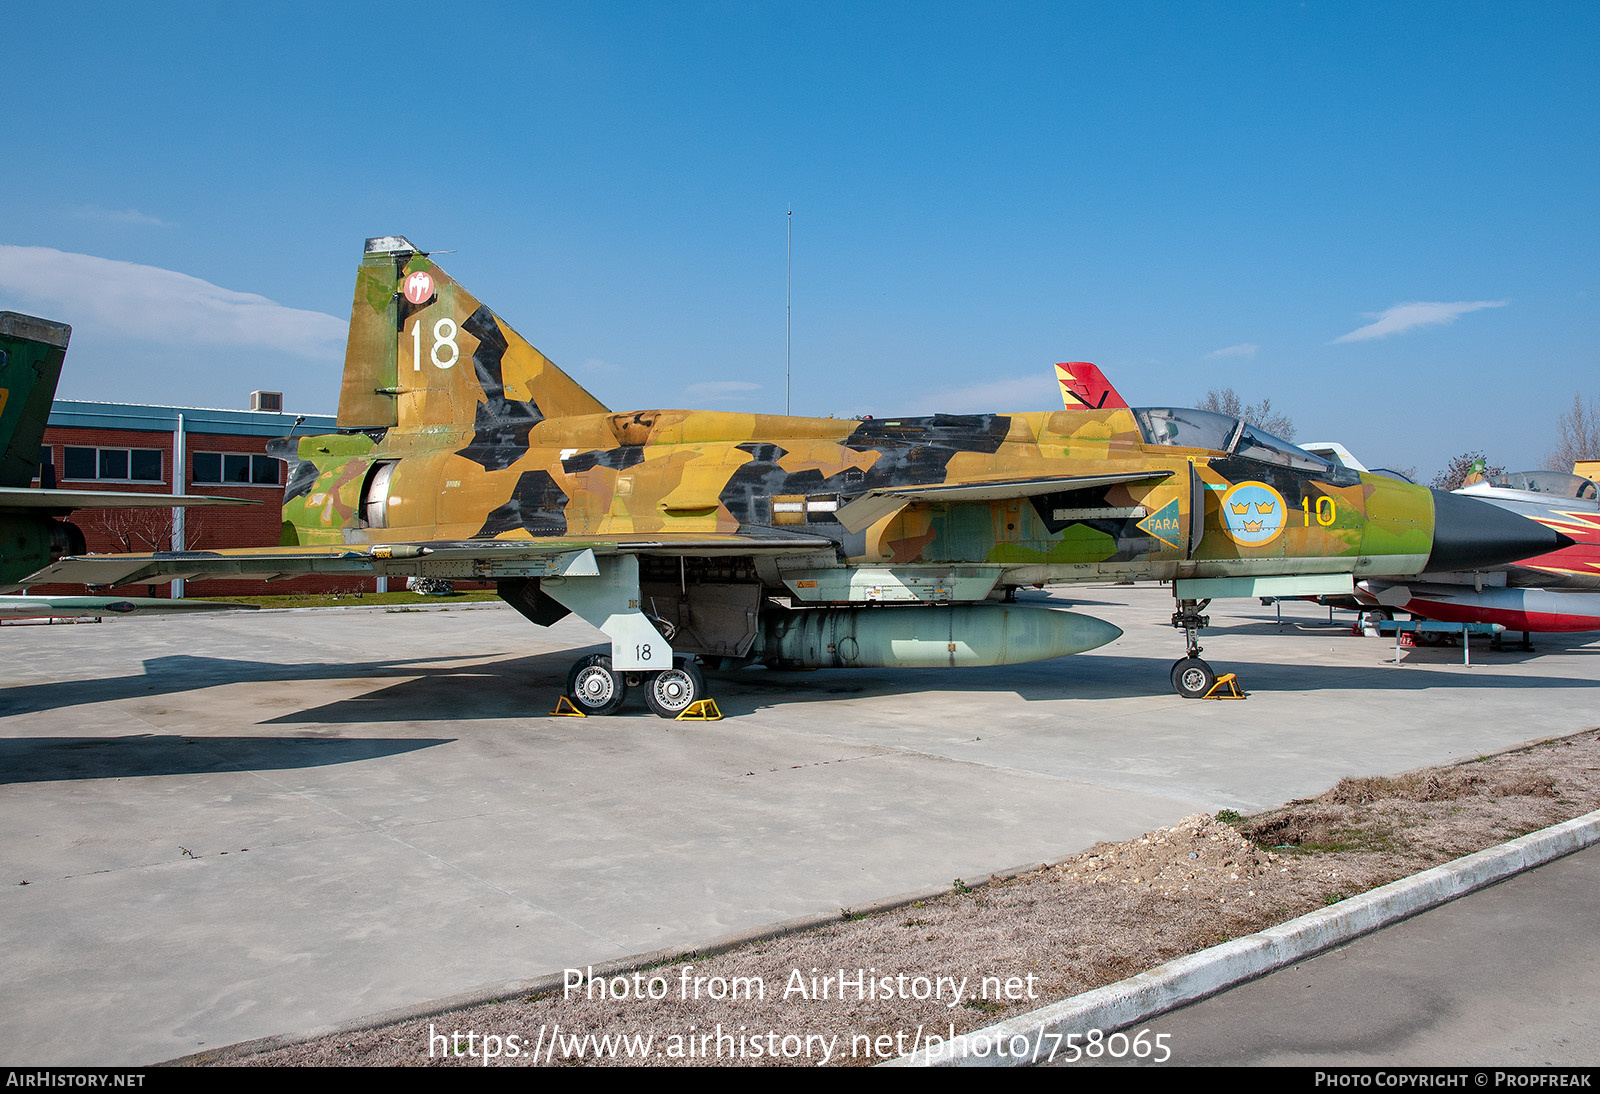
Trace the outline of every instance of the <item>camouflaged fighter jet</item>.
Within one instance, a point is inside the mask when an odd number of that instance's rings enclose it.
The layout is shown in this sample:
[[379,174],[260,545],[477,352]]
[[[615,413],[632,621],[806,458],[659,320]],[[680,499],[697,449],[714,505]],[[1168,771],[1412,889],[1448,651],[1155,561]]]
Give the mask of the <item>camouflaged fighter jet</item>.
[[[40,445],[72,330],[68,325],[9,311],[0,311],[0,588],[16,588],[16,582],[45,563],[85,551],[83,532],[64,518],[75,510],[255,504],[245,500],[204,496],[54,489],[53,465],[43,488],[29,486],[37,468],[46,466],[40,459]],[[46,618],[165,613],[238,607],[195,600],[115,597],[0,597],[0,618]]]
[[262,549],[66,559],[32,579],[110,586],[183,577],[271,577],[328,572],[496,580],[499,595],[536,624],[549,625],[572,611],[607,634],[611,652],[580,659],[567,680],[571,701],[588,714],[611,714],[637,684],[656,713],[674,717],[705,694],[700,667],[995,666],[1095,649],[1122,633],[1113,625],[1080,614],[1013,602],[1015,589],[1057,582],[1171,579],[1189,652],[1171,671],[1180,695],[1205,695],[1215,679],[1196,642],[1207,598],[1350,591],[1356,573],[1409,573],[1471,559],[1521,557],[1551,548],[1554,533],[1493,508],[1337,468],[1232,418],[1183,409],[1129,409],[1092,366],[1063,365],[1082,406],[1055,412],[842,420],[683,410],[609,411],[403,237],[369,239],[356,283],[336,434],[287,440],[268,450],[290,463],[281,546]]

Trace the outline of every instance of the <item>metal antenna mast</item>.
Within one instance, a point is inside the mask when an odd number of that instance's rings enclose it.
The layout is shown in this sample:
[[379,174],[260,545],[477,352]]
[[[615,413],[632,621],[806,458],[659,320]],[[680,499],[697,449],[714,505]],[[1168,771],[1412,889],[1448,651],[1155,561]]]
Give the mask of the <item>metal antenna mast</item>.
[[786,355],[785,378],[785,416],[790,415],[790,383],[792,352],[792,204],[786,214],[787,237],[786,246]]

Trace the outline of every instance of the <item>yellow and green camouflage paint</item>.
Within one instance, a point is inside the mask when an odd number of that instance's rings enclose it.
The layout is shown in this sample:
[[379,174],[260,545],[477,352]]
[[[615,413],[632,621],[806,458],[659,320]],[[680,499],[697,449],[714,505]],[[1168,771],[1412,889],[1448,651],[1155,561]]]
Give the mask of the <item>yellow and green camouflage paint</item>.
[[1119,579],[1171,581],[1188,654],[1169,674],[1179,695],[1203,697],[1216,680],[1197,643],[1205,600],[1220,596],[1351,595],[1356,577],[1419,574],[1430,560],[1468,569],[1552,549],[1551,532],[1518,518],[1485,534],[1473,502],[1330,464],[1233,417],[1191,409],[1127,406],[1096,367],[1083,361],[1056,365],[1065,408],[1058,411],[844,420],[667,409],[612,413],[402,236],[368,240],[355,291],[336,434],[275,441],[268,450],[289,464],[280,544],[258,548],[63,558],[28,578],[109,586],[201,576],[264,579],[307,573],[489,579],[514,609],[542,626],[573,612],[606,634],[610,652],[581,656],[567,678],[567,697],[587,714],[614,713],[630,686],[642,686],[655,713],[676,717],[705,693],[697,662],[791,667],[951,667],[1021,663],[1100,647],[1122,633],[1110,622],[1015,599],[1020,586]]
[[[513,608],[543,626],[574,612],[607,634],[611,652],[580,658],[568,679],[568,697],[590,714],[615,712],[629,686],[645,686],[655,712],[671,717],[705,691],[694,658],[725,665],[928,667],[1014,663],[1096,648],[1121,633],[1104,620],[1014,601],[1019,586],[1128,579],[1172,581],[1190,654],[1172,680],[1181,695],[1202,695],[1213,677],[1198,657],[1199,603],[1212,597],[1350,592],[1355,576],[1417,574],[1435,549],[1435,502],[1424,488],[1333,466],[1227,416],[1173,408],[1129,408],[1094,366],[1078,361],[1056,366],[1065,406],[1055,411],[846,420],[670,409],[611,412],[402,236],[369,240],[356,282],[336,434],[275,441],[268,450],[289,464],[280,544],[242,550],[64,558],[32,578],[107,586],[196,576],[268,579],[304,572],[490,579]],[[1476,557],[1457,533],[1450,558]]]
[[[1337,572],[1400,572],[1427,559],[1433,509],[1427,490],[1371,475],[1338,485],[1298,469],[1215,452],[1146,444],[1133,413],[1126,408],[854,421],[672,409],[612,413],[424,255],[402,248],[368,252],[357,276],[338,435],[298,439],[284,509],[286,546],[656,537],[664,541],[795,533],[831,542],[838,566],[937,566],[979,564],[1002,568],[1002,586],[1095,578],[1160,578]],[[1124,482],[979,501],[909,500],[867,527],[849,531],[837,517],[850,501],[875,491],[1122,475]],[[1279,528],[1257,546],[1246,532],[1231,532],[1223,496],[1249,482]]]

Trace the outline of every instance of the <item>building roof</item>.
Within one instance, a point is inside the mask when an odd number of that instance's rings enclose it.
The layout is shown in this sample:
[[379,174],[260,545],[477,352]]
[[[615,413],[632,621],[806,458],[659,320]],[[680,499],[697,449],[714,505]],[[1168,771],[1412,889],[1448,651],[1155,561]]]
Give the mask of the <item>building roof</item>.
[[166,432],[176,432],[181,418],[185,433],[279,437],[289,435],[291,431],[311,434],[334,432],[337,427],[334,415],[305,415],[297,429],[295,413],[132,404],[58,399],[53,402],[48,421],[48,426]]

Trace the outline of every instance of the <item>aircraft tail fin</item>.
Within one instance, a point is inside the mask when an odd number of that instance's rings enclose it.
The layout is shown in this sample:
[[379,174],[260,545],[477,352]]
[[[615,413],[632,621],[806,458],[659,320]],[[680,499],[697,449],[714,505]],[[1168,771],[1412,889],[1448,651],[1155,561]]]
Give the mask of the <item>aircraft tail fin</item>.
[[1065,408],[1070,411],[1082,410],[1127,409],[1128,405],[1098,367],[1088,362],[1066,362],[1055,364],[1055,370]]
[[368,238],[356,282],[337,424],[346,429],[392,428],[402,431],[469,431],[500,443],[526,436],[529,428],[548,417],[608,412],[607,408],[444,272],[404,236]]
[[40,446],[62,367],[71,331],[68,325],[8,311],[0,311],[0,487],[28,487],[39,465]]

